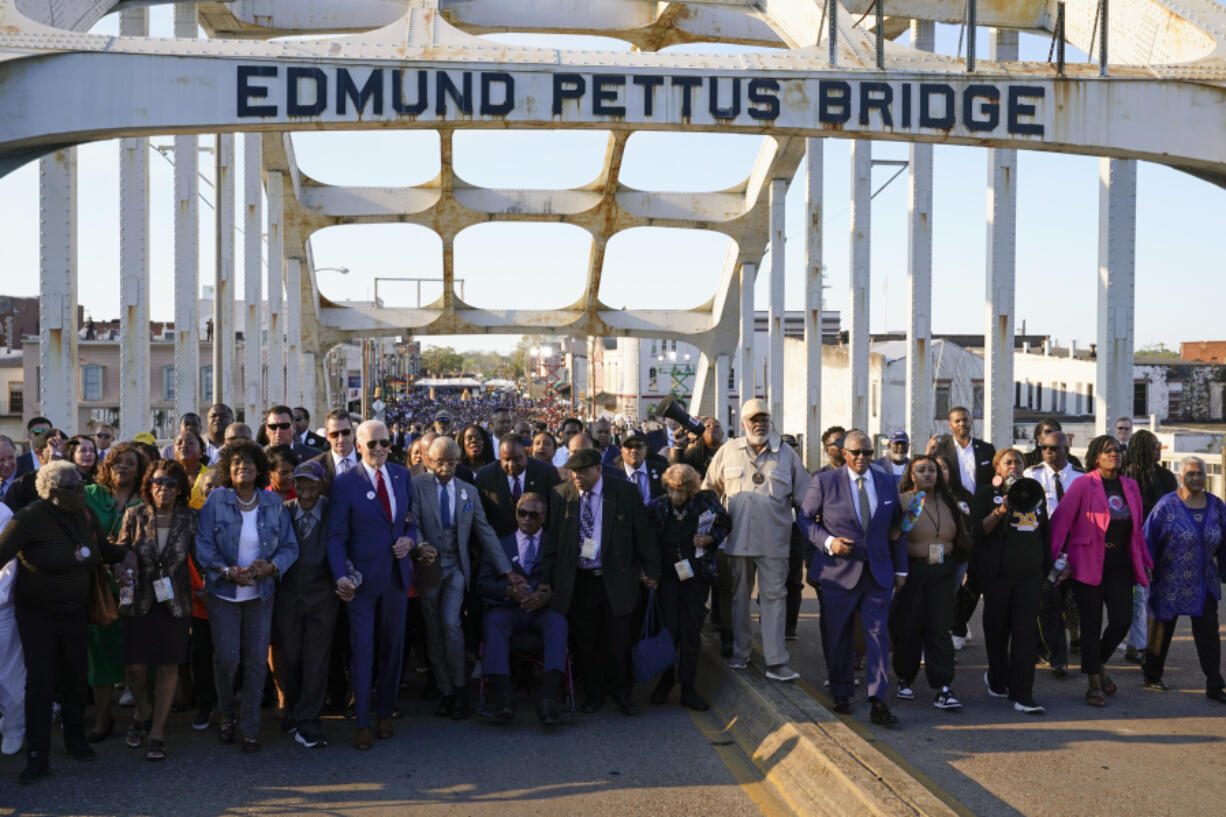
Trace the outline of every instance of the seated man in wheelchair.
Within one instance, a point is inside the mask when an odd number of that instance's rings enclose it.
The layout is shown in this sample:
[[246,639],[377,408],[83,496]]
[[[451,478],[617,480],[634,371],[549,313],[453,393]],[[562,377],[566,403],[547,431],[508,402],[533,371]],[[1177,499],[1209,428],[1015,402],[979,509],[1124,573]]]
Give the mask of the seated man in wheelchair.
[[517,632],[536,631],[544,643],[543,678],[536,712],[543,726],[553,726],[559,722],[557,698],[566,663],[568,625],[565,617],[547,606],[549,592],[537,589],[541,581],[540,560],[545,519],[548,507],[547,498],[535,493],[524,493],[516,507],[517,530],[499,540],[515,572],[527,579],[527,586],[511,584],[487,558],[481,566],[477,587],[487,604],[483,625],[485,646],[482,666],[490,691],[490,710],[497,719],[505,721],[513,718],[514,698],[510,675],[510,640]]

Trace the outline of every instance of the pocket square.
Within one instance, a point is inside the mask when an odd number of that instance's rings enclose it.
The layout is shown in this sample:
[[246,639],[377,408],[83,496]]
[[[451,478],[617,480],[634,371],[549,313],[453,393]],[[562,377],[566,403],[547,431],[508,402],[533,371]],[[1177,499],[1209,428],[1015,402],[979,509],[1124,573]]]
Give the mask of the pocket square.
[[893,500],[884,500],[882,504],[885,505],[889,505],[893,504]]

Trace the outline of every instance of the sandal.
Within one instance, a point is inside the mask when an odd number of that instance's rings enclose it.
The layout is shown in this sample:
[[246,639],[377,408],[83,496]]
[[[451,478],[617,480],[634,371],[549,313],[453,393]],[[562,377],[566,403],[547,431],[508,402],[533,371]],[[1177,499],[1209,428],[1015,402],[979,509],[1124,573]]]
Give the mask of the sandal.
[[1118,689],[1117,685],[1104,673],[1100,673],[1100,683],[1102,691],[1108,696],[1113,696],[1117,693]]
[[1100,708],[1106,706],[1106,701],[1100,689],[1096,688],[1092,688],[1087,691],[1085,697],[1086,703],[1091,706]]
[[125,741],[126,745],[131,748],[138,748],[143,742],[152,725],[151,720],[142,721],[134,719],[126,734]]
[[161,761],[166,758],[165,745],[164,741],[160,739],[150,739],[147,751],[144,758],[148,761]]

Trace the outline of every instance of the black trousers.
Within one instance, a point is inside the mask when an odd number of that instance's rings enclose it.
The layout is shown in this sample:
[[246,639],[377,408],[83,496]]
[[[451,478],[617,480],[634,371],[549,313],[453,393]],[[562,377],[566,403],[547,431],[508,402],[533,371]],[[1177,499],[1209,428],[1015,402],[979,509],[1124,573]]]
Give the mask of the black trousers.
[[[1202,615],[1190,617],[1193,637],[1201,669],[1205,675],[1207,689],[1222,689],[1225,685],[1221,671],[1221,650],[1218,615],[1218,601],[1206,591]],[[1168,621],[1160,621],[1151,617],[1149,621],[1148,635],[1143,666],[1144,677],[1148,681],[1161,680],[1173,633],[1178,620],[1177,616]]]
[[802,535],[794,523],[789,545],[788,571],[785,582],[786,594],[785,621],[785,633],[795,633],[797,628],[804,586],[804,558],[807,539]]
[[[983,604],[983,622],[984,640],[988,661],[988,677],[990,686],[996,690],[1008,689],[1010,698],[1017,701],[1026,701],[1032,697],[1038,641],[1038,615],[1045,588],[1052,589],[1043,576],[1028,580],[1012,581],[994,578],[981,580]],[[1067,661],[1067,641],[1064,653]],[[1060,630],[1063,635],[1063,624],[1061,620]]]
[[340,601],[332,592],[316,603],[307,603],[300,594],[279,590],[276,596],[272,624],[274,635],[274,666],[277,683],[285,695],[287,716],[296,724],[311,724],[316,727],[325,702],[332,642]]
[[345,707],[350,698],[351,690],[349,675],[350,649],[348,614],[347,605],[343,604],[339,606],[330,653],[328,672],[328,688],[327,696],[329,705],[338,708]]
[[897,591],[891,608],[892,624],[890,628],[894,651],[893,667],[900,684],[913,681],[918,674],[922,651],[924,658],[926,680],[932,689],[937,690],[952,683],[954,676],[954,652],[950,631],[958,564],[949,558],[943,564],[929,565],[926,558],[910,557],[906,584]]
[[213,649],[210,624],[207,619],[193,617],[190,624],[189,645],[189,656],[192,679],[192,686],[195,692],[197,707],[215,707],[217,698],[213,667]]
[[589,571],[577,570],[574,590],[569,612],[570,635],[576,666],[586,698],[598,700],[609,694],[616,695],[629,694],[631,687],[629,671],[630,651],[630,614],[616,615],[612,612],[602,576],[595,576]]
[[694,684],[699,651],[701,646],[701,628],[706,614],[705,601],[710,590],[710,583],[698,575],[682,583],[670,566],[665,568],[659,583],[658,594],[663,624],[671,633],[677,645],[679,657],[676,678],[682,684]]
[[[1129,630],[1132,619],[1133,572],[1131,564],[1113,560],[1110,554],[1104,563],[1102,581],[1096,586],[1069,579],[1078,609],[1081,626],[1081,670],[1084,675],[1101,673],[1103,664],[1110,658]],[[1107,627],[1102,628],[1104,604],[1107,611]]]
[[963,582],[957,586],[953,603],[953,611],[952,634],[961,637],[966,637],[968,630],[968,624],[973,615],[982,594],[979,577],[976,571],[968,569]]
[[50,611],[18,600],[15,607],[17,627],[22,643],[27,674],[25,697],[26,735],[28,752],[45,756],[50,752],[53,702],[58,691],[62,709],[62,721],[65,740],[84,739],[84,714],[88,689],[87,618],[85,607],[71,612]]
[[717,573],[715,585],[711,589],[712,615],[719,630],[730,637],[732,632],[732,598],[733,586],[731,564],[723,550],[718,550],[716,556]]
[[1067,580],[1056,587],[1043,580],[1038,613],[1038,636],[1041,642],[1037,645],[1038,653],[1046,657],[1052,667],[1069,665],[1069,645],[1065,612],[1068,605],[1069,588],[1070,584]]

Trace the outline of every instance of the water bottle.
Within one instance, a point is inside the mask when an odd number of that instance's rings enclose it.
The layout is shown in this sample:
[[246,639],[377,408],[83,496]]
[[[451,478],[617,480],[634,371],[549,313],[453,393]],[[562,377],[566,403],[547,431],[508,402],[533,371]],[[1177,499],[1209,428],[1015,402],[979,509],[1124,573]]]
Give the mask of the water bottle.
[[[126,607],[134,604],[134,583],[129,583],[121,586],[119,597],[119,605]],[[130,569],[126,569],[126,574],[130,580],[135,573]]]
[[903,532],[908,532],[913,528],[923,509],[926,493],[922,491],[916,493],[912,500],[909,504],[900,527]]
[[1048,577],[1049,584],[1056,585],[1060,580],[1061,575],[1068,565],[1068,558],[1066,552],[1061,552],[1055,561]]

